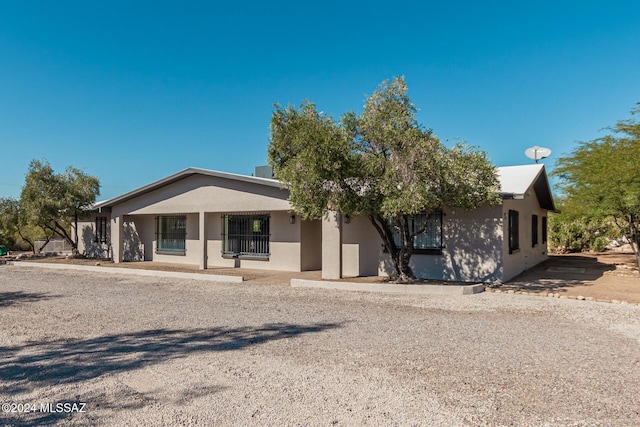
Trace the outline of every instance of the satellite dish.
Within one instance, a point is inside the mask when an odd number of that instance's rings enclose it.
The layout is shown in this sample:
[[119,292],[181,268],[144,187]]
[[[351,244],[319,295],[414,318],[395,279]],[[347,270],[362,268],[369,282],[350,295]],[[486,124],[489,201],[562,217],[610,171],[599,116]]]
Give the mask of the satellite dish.
[[529,158],[534,159],[537,164],[539,160],[549,157],[551,154],[551,150],[547,148],[536,146],[526,149],[525,151],[525,155]]

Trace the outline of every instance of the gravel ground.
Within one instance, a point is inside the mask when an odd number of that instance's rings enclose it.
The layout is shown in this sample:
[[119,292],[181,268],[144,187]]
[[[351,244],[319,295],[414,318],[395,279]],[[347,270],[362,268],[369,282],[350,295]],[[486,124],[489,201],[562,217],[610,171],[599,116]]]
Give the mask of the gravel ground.
[[[640,307],[602,303],[489,293],[466,296],[408,296],[290,288],[286,286],[211,283],[6,266],[0,266],[0,403],[36,404],[37,413],[0,413],[0,424],[9,425],[302,425],[399,425],[458,426],[501,425],[632,426],[640,423]],[[40,404],[70,403],[60,411],[40,412]],[[72,403],[85,403],[84,412],[69,412]]]

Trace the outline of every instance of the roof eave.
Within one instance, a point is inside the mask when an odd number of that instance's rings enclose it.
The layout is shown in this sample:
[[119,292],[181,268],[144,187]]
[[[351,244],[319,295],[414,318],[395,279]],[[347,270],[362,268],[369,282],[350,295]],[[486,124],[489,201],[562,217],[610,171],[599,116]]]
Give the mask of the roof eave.
[[190,167],[171,175],[138,188],[116,197],[93,205],[91,209],[98,209],[99,212],[110,212],[111,207],[117,204],[145,194],[167,185],[168,185],[198,174],[239,181],[279,188],[284,188],[284,185],[279,181],[274,179],[262,178],[204,169]]

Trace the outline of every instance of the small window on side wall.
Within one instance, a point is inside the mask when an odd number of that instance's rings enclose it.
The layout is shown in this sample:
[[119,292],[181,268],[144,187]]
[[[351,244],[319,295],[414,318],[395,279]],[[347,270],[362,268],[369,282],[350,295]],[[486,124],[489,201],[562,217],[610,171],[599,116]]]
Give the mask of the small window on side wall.
[[519,211],[509,210],[508,215],[508,227],[509,249],[509,253],[513,253],[519,251]]
[[531,229],[532,237],[532,247],[535,247],[538,243],[538,215],[533,214],[532,217]]
[[107,217],[96,217],[95,222],[95,241],[98,243],[107,243]]

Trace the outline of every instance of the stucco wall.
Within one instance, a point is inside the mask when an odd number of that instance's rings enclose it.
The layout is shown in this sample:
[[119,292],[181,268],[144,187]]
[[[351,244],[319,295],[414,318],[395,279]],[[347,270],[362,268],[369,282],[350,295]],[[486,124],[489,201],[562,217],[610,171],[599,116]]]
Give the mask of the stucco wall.
[[208,239],[207,246],[208,260],[207,265],[213,267],[234,267],[290,271],[301,271],[300,223],[299,216],[294,224],[289,223],[290,212],[270,212],[270,240],[269,244],[271,254],[268,260],[232,259],[222,257],[222,213],[209,213],[207,219],[207,235]]
[[453,210],[447,212],[443,219],[443,243],[442,260],[444,268],[442,270],[442,279],[481,282],[501,280],[503,270],[502,249],[503,233],[501,207],[497,206],[484,206],[473,211]]
[[133,216],[139,224],[141,228],[141,239],[145,244],[147,254],[145,259],[160,262],[187,264],[199,264],[201,250],[199,244],[199,219],[198,214],[191,214],[185,214],[186,220],[185,253],[176,255],[170,254],[157,253],[157,245],[155,215],[137,215]]
[[322,225],[321,220],[305,221],[301,221],[299,216],[296,216],[296,221],[300,221],[300,231],[301,235],[300,239],[301,247],[301,271],[318,270],[322,268]]
[[151,192],[121,203],[113,207],[112,216],[140,214],[164,214],[208,212],[244,212],[291,210],[288,201],[288,192],[278,188],[240,181],[208,176],[196,175],[168,185]]
[[[444,211],[443,222],[443,244],[442,255],[433,255],[413,254],[410,264],[415,275],[420,278],[453,281],[466,281],[479,282],[501,280],[503,269],[501,252],[503,231],[502,222],[502,207],[498,206],[485,206],[473,211],[455,210]],[[379,274],[386,275],[394,271],[390,257],[383,253],[380,257],[380,265]]]
[[342,217],[342,277],[373,276],[378,274],[379,261],[382,251],[382,241],[378,233],[368,218],[359,216],[352,217],[347,224],[344,215]]
[[[109,248],[110,246],[110,218],[109,214],[94,214],[93,213],[78,221],[78,252],[92,258],[105,258],[110,256]],[[96,242],[96,217],[105,217],[107,222],[107,243],[102,243]]]
[[[225,178],[200,175],[195,175],[118,204],[112,207],[112,218],[122,219],[122,245],[114,238],[114,252],[120,251],[124,260],[130,259],[131,248],[144,247],[144,260],[201,265],[202,254],[205,243],[200,240],[199,214],[206,212],[207,265],[213,266],[238,267],[299,271],[301,267],[300,240],[300,219],[294,224],[289,224],[289,213],[288,192],[279,188]],[[270,212],[270,249],[271,255],[268,260],[224,259],[221,255],[221,215],[225,212],[229,213],[248,212]],[[185,249],[185,255],[156,254],[155,218],[159,215],[187,215]],[[118,221],[112,220],[111,225],[116,228]]]
[[338,279],[342,277],[342,231],[342,226],[341,215],[337,212],[332,211],[326,213],[322,219],[322,273],[322,279]]
[[[504,258],[504,271],[503,280],[507,281],[513,278],[522,272],[540,263],[548,258],[547,247],[547,243],[542,241],[542,217],[547,216],[548,212],[539,206],[538,200],[531,189],[525,196],[524,200],[505,200],[502,207],[504,240],[503,244]],[[508,226],[508,214],[509,210],[514,210],[519,212],[519,243],[520,249],[509,255]],[[532,247],[532,214],[538,215],[538,244]]]

